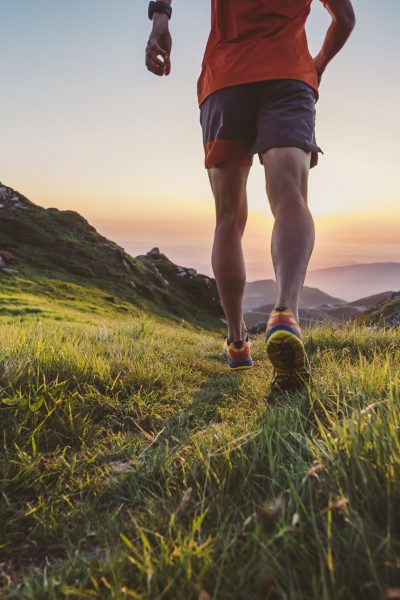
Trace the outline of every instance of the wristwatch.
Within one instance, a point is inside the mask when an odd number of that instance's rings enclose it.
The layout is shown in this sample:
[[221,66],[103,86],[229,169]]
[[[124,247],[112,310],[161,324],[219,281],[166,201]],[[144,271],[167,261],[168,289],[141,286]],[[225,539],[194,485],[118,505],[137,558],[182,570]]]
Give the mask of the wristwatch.
[[167,3],[160,1],[150,1],[148,9],[148,16],[151,21],[154,13],[163,13],[167,15],[169,20],[171,18],[172,12],[172,7],[167,4]]

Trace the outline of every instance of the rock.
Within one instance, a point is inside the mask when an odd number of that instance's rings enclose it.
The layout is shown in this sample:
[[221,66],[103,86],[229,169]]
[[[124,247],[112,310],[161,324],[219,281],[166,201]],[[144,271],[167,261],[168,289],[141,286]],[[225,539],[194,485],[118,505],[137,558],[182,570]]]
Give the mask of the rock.
[[10,203],[11,201],[13,205],[9,208],[15,208],[22,209],[26,210],[31,208],[27,203],[18,196],[14,195],[9,198]]
[[147,251],[147,256],[152,257],[158,257],[162,254],[161,253],[158,247],[154,247],[153,249],[148,252]]
[[166,280],[161,273],[157,267],[153,264],[153,268],[157,274],[158,275],[165,286],[169,286],[170,285],[169,281]]
[[108,240],[101,245],[103,245],[107,247],[111,250],[115,252],[121,252],[122,248],[117,244],[114,242]]
[[123,267],[128,271],[132,270],[131,269],[130,265],[126,259],[123,259],[122,262]]
[[0,273],[5,273],[9,275],[19,274],[19,271],[15,270],[16,269],[5,268],[1,268],[0,271]]
[[186,277],[184,276],[191,277],[195,276],[197,275],[197,271],[193,268],[187,268],[178,266],[177,269],[177,276],[182,277]]
[[3,258],[0,256],[0,268],[6,265],[6,264]]
[[3,204],[0,204],[0,209],[5,207],[4,206]]

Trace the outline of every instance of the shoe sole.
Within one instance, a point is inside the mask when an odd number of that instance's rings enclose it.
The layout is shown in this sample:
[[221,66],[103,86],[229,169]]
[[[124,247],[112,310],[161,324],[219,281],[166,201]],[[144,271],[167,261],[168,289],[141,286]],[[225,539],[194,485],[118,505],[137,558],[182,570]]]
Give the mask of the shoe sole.
[[296,387],[296,384],[308,384],[310,379],[308,361],[303,342],[295,335],[286,330],[278,330],[269,337],[266,344],[267,355],[275,371],[277,381],[286,382],[289,388]]
[[224,352],[224,355],[227,360],[229,369],[232,370],[244,370],[252,368],[254,366],[253,362],[251,358],[249,358],[244,361],[234,361],[229,358],[226,352]]

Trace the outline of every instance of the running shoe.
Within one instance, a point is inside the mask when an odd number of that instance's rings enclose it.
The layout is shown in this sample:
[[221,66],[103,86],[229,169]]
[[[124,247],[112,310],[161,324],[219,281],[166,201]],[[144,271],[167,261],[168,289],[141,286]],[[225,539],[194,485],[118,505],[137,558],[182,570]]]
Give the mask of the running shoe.
[[310,378],[310,365],[305,350],[299,325],[291,309],[285,306],[279,306],[272,310],[268,322],[266,330],[266,346],[267,354],[273,366],[273,376],[271,389],[275,391],[289,391],[300,390],[304,388],[309,384]]
[[249,369],[254,365],[250,355],[251,347],[251,342],[249,336],[247,335],[246,339],[242,340],[234,341],[225,340],[223,348],[225,359],[226,357],[229,369],[234,370]]

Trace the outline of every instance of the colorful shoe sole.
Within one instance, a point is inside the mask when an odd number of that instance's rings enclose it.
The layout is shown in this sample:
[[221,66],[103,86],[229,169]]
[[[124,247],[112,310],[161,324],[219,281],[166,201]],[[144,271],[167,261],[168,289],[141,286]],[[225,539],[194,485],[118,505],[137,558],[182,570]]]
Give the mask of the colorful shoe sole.
[[283,389],[291,389],[300,388],[308,385],[310,378],[310,369],[303,342],[298,336],[288,330],[288,328],[282,328],[274,331],[269,337],[266,344],[267,355],[274,369],[274,377],[273,384]]
[[243,370],[248,369],[254,366],[251,357],[248,358],[242,361],[235,361],[231,359],[230,358],[227,354],[228,353],[224,352],[224,355],[227,360],[228,366],[230,370]]

